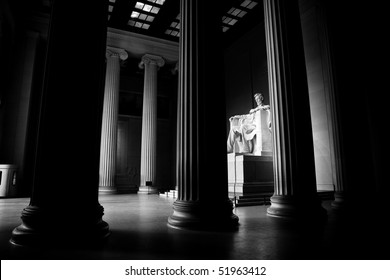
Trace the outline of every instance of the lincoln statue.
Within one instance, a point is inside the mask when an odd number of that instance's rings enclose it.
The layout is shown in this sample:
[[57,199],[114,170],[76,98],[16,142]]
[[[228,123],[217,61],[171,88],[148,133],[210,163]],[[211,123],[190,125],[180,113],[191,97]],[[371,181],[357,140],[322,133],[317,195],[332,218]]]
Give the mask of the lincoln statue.
[[237,115],[229,118],[230,124],[230,129],[227,141],[227,152],[230,153],[246,154],[261,155],[265,152],[269,153],[271,150],[271,130],[270,107],[271,106],[263,104],[264,96],[260,93],[254,94],[254,98],[257,104],[257,107],[250,110],[249,114],[241,115]]

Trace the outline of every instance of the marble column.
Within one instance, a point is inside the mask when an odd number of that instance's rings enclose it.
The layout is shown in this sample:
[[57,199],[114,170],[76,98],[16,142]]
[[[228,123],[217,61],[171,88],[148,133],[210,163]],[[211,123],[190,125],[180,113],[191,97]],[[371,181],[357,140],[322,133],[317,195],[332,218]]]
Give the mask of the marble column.
[[45,64],[45,71],[40,101],[34,104],[39,120],[36,135],[36,154],[33,167],[32,194],[30,203],[21,213],[22,224],[13,230],[10,242],[15,245],[35,246],[39,248],[63,246],[89,246],[101,242],[109,236],[108,224],[102,218],[104,211],[98,200],[99,161],[102,111],[104,88],[106,40],[107,28],[107,0],[85,0],[77,4],[77,10],[72,2],[53,0],[52,6]]
[[107,61],[106,68],[106,74],[104,96],[102,126],[101,139],[100,160],[99,183],[99,191],[106,193],[116,193],[115,184],[116,158],[117,146],[117,127],[118,117],[119,95],[120,67],[120,61],[127,59],[128,55],[125,50],[111,47],[107,47],[106,56]]
[[164,65],[165,61],[161,57],[153,55],[147,54],[142,57],[141,65],[139,66],[145,70],[144,77],[144,86],[143,107],[142,120],[141,153],[141,158],[140,183],[139,194],[154,194],[159,193],[156,184],[156,161],[157,131],[157,70]]
[[[176,129],[176,143],[175,172],[175,191],[178,191],[179,179],[179,162],[180,144],[179,146],[180,138],[180,133],[179,129]],[[176,126],[177,128],[181,126],[180,119],[180,108],[181,104],[180,85],[180,80],[178,77],[178,82],[177,103],[177,107]],[[178,76],[179,72],[179,62],[177,62],[173,71],[173,73],[177,74]]]
[[273,122],[272,127],[274,148],[273,152],[274,172],[274,194],[271,198],[271,205],[267,211],[270,216],[293,218],[308,218],[321,219],[326,217],[326,212],[321,206],[320,200],[317,198],[313,141],[310,110],[308,87],[299,10],[298,0],[264,0],[265,26],[266,36],[270,97]]
[[223,89],[223,72],[215,68],[223,65],[222,48],[221,44],[220,7],[223,1],[193,1],[181,0],[181,22],[179,70],[179,118],[178,125],[179,137],[179,153],[178,162],[179,176],[178,197],[173,206],[173,213],[168,220],[168,226],[175,228],[206,229],[218,230],[236,228],[238,224],[238,217],[232,213],[232,203],[228,198],[226,151],[225,142],[226,128],[225,95]]

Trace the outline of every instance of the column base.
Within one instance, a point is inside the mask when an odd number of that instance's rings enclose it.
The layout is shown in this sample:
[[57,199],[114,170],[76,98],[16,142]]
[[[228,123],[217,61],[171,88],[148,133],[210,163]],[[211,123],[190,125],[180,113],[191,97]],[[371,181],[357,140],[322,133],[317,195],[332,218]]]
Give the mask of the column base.
[[37,247],[41,248],[48,247],[60,247],[64,248],[76,246],[79,247],[88,247],[100,245],[105,241],[110,234],[108,224],[100,218],[103,216],[103,207],[99,205],[95,210],[83,215],[83,211],[71,211],[67,212],[63,210],[57,211],[55,209],[45,210],[36,206],[29,206],[23,210],[21,218],[23,223],[14,229],[11,238],[9,242],[13,245],[27,247]]
[[327,212],[321,205],[321,201],[317,197],[303,198],[297,198],[289,196],[277,196],[275,195],[270,198],[271,206],[267,210],[267,215],[273,217],[284,218],[294,220],[306,220],[322,222],[326,221],[327,217]]
[[179,229],[209,230],[232,230],[237,229],[239,217],[232,213],[233,206],[230,200],[225,201],[221,203],[212,203],[206,204],[190,201],[182,201],[178,200],[174,202],[173,207],[174,213],[168,218],[168,226]]
[[159,192],[157,188],[156,187],[148,186],[140,186],[138,192],[138,194],[158,194]]
[[335,192],[334,195],[334,200],[331,204],[332,208],[337,209],[339,209],[344,208],[344,207],[346,203],[346,194],[343,192]]
[[102,194],[116,194],[117,192],[117,188],[114,186],[99,186],[99,193]]

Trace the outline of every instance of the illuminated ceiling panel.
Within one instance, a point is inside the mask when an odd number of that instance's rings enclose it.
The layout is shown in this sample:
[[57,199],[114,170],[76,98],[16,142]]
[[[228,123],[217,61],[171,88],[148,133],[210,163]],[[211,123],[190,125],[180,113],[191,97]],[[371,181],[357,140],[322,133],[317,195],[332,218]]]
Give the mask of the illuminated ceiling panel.
[[[140,33],[154,37],[177,41],[180,34],[180,0],[109,0],[108,25],[110,27],[127,30],[133,32]],[[227,37],[231,37],[235,34],[241,34],[237,31],[248,23],[247,18],[253,19],[253,10],[259,11],[258,6],[260,6],[258,0],[254,1],[250,0],[226,0],[221,3],[221,8],[225,11],[221,20],[221,28],[224,33],[228,33]],[[263,17],[260,14],[260,19]],[[247,22],[243,24],[240,22]]]

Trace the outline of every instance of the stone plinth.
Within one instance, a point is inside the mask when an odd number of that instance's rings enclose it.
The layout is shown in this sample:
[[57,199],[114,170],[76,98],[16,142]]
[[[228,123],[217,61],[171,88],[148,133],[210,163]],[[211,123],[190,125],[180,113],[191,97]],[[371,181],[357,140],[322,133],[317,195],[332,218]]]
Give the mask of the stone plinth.
[[273,181],[273,163],[272,156],[241,155],[232,153],[228,155],[228,180],[229,196],[233,197],[273,192],[274,188]]

